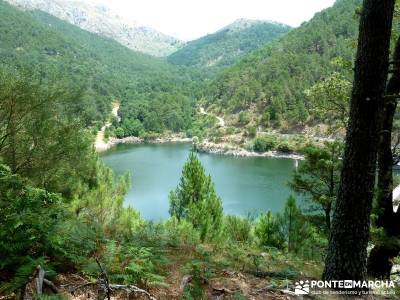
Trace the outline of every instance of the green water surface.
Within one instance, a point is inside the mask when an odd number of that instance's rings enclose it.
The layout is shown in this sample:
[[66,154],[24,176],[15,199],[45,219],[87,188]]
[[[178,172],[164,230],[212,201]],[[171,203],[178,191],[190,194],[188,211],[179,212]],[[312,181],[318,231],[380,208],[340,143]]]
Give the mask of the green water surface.
[[[245,215],[249,213],[256,214],[269,210],[276,212],[281,211],[288,196],[292,193],[287,185],[295,167],[294,161],[289,159],[249,157],[244,158],[209,154],[199,154],[200,159],[207,173],[211,174],[218,194],[222,199],[225,214]],[[160,220],[168,217],[168,195],[178,184],[182,168],[190,150],[190,144],[161,144],[155,145],[145,144],[143,145],[120,145],[106,152],[102,156],[106,164],[118,174],[122,174],[127,171],[131,173],[132,186],[126,197],[126,204],[138,209],[144,218],[150,220]]]

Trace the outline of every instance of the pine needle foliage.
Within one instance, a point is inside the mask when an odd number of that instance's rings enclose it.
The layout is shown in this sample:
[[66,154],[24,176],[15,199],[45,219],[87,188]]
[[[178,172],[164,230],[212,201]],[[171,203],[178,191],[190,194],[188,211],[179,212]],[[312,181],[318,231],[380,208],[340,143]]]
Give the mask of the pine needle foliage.
[[219,235],[221,229],[223,212],[221,199],[217,196],[214,185],[212,181],[211,176],[207,176],[203,167],[199,159],[195,153],[191,152],[184,166],[179,184],[175,191],[170,192],[169,198],[170,204],[170,214],[180,220],[186,220],[192,223],[194,228],[199,230],[202,242],[207,238],[212,239]]

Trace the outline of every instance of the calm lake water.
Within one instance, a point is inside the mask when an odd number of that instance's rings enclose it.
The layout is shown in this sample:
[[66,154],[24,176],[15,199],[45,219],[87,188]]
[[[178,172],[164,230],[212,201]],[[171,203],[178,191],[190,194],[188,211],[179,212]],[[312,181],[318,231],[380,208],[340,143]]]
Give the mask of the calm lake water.
[[[215,184],[218,195],[222,198],[224,211],[228,214],[245,215],[249,213],[256,214],[269,210],[276,212],[281,211],[287,198],[291,193],[287,184],[294,170],[294,161],[289,159],[261,158],[243,158],[206,154],[199,154],[200,159],[207,173],[211,175]],[[120,145],[106,152],[102,156],[106,164],[118,174],[130,172],[132,179],[132,187],[126,197],[126,204],[138,209],[144,218],[150,220],[158,220],[168,218],[168,209],[169,205],[168,194],[178,185],[182,169],[190,150],[190,145],[184,144],[163,144],[159,145]]]

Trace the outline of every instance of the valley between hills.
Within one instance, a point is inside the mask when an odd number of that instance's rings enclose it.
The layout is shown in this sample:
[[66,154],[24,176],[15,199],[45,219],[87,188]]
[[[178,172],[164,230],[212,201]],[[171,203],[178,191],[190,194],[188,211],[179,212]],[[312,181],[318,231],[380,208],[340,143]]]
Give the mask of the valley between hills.
[[[373,283],[365,299],[397,299],[400,292],[400,242],[398,194],[400,153],[400,119],[397,107],[400,91],[400,1],[338,0],[295,28],[278,22],[240,18],[214,32],[190,41],[184,41],[116,13],[108,7],[93,0],[0,0],[0,216],[0,300],[16,299],[60,300],[65,299],[163,299],[170,300],[241,299],[297,299],[300,294],[306,299],[338,299],[339,291],[330,288],[326,283],[345,279],[355,283],[368,280]],[[354,286],[351,290],[361,296],[367,290]],[[389,287],[376,285],[382,278],[391,283]],[[315,282],[323,282],[322,288],[315,288]]]

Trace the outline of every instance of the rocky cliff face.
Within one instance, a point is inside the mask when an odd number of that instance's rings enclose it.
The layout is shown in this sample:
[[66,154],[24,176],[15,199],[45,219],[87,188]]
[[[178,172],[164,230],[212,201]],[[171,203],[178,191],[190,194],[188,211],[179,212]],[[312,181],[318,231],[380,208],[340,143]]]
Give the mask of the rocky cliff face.
[[113,39],[134,50],[157,56],[166,56],[172,53],[181,47],[183,42],[159,32],[152,28],[141,26],[134,21],[125,19],[112,12],[106,7],[89,1],[69,0],[5,0],[14,5],[29,10],[33,10],[37,9],[48,13],[54,16],[64,20],[85,30],[99,34]]

